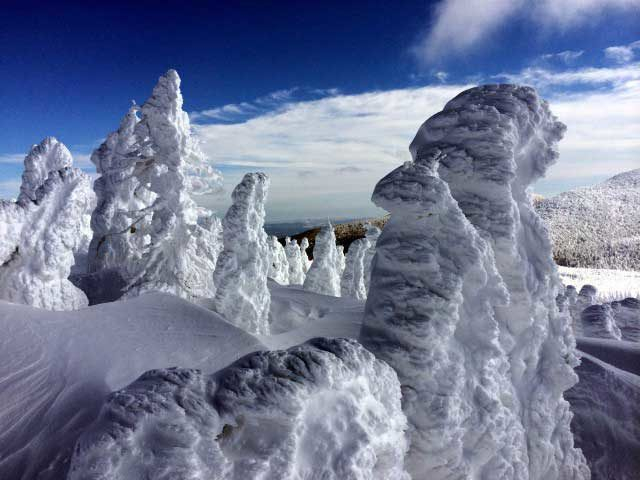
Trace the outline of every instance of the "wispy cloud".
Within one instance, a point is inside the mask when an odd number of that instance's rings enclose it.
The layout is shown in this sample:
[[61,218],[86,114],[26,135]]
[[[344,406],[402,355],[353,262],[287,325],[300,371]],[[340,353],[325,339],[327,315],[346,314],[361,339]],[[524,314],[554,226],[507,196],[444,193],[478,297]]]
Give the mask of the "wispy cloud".
[[25,155],[23,154],[0,154],[0,164],[19,164],[23,163]]
[[627,63],[633,60],[635,55],[635,51],[640,49],[640,40],[631,43],[627,45],[613,46],[609,47],[604,50],[605,55],[608,59],[612,60],[617,63]]
[[640,7],[640,0],[460,0],[442,0],[435,8],[433,24],[426,30],[412,50],[422,62],[430,62],[440,59],[444,56],[481,48],[484,42],[510,21],[518,20],[538,23],[545,29],[567,30],[594,19],[605,10],[627,10]]
[[21,183],[20,180],[9,179],[11,180],[4,180],[0,181],[0,199],[12,199],[16,198],[19,192]]
[[571,50],[565,50],[565,51],[554,53],[545,54],[541,56],[541,60],[548,61],[559,60],[566,64],[570,64],[580,57],[584,54],[584,50],[573,51]]
[[617,67],[590,67],[557,71],[539,67],[528,67],[517,73],[502,73],[495,76],[494,78],[510,82],[531,85],[541,88],[552,86],[586,85],[593,86],[606,84],[617,85],[630,81],[640,79],[640,63],[636,63]]

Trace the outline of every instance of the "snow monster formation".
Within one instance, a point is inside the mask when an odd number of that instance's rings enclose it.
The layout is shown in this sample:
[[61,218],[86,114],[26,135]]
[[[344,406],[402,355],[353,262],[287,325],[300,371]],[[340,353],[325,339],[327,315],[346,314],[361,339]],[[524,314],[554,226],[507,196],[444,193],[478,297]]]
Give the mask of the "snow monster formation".
[[339,297],[341,294],[341,259],[337,247],[335,233],[332,225],[329,221],[321,230],[316,237],[313,254],[313,262],[307,273],[304,283],[304,289],[310,291],[321,294]]
[[296,239],[292,240],[288,237],[286,237],[285,242],[285,247],[284,247],[289,269],[289,283],[292,285],[303,285],[305,278],[305,273],[304,269],[305,263],[303,259],[301,249],[298,245]]
[[309,247],[309,241],[307,237],[304,237],[301,241],[300,246],[302,258],[303,266],[303,271],[305,275],[308,271],[312,263],[307,254],[307,250]]
[[345,268],[342,274],[341,283],[341,296],[355,298],[361,300],[366,299],[366,289],[364,281],[364,259],[370,245],[366,237],[355,240],[351,243],[347,252],[345,263]]
[[364,280],[365,290],[368,294],[370,284],[371,268],[376,249],[377,241],[382,231],[377,227],[370,224],[365,225],[366,232],[365,236],[369,244],[368,249],[365,251],[363,260],[364,270]]
[[232,203],[223,220],[223,250],[218,259],[213,276],[216,289],[214,307],[217,312],[224,316],[226,320],[250,333],[257,334],[269,334],[268,318],[270,302],[270,295],[267,285],[269,266],[269,247],[265,230],[264,232],[265,205],[269,183],[267,175],[263,173],[247,173],[232,192]]
[[533,209],[528,187],[558,158],[556,145],[566,130],[532,88],[509,85],[487,85],[462,92],[422,125],[410,147],[413,160],[391,172],[376,185],[372,201],[392,214],[378,240],[361,337],[364,346],[395,369],[403,389],[403,408],[408,418],[410,449],[405,463],[413,479],[486,478],[544,480],[589,479],[589,471],[582,453],[575,448],[569,425],[572,416],[562,393],[578,381],[573,369],[578,363],[569,317],[558,310],[555,299],[561,287],[546,230]]
[[268,277],[283,285],[289,285],[289,264],[285,250],[281,243],[278,240],[276,236],[271,236],[269,239],[269,270]]
[[73,310],[89,305],[86,296],[67,279],[78,255],[86,244],[89,230],[89,214],[94,204],[90,178],[80,170],[72,167],[72,157],[68,149],[54,137],[47,137],[40,144],[33,147],[25,159],[20,193],[16,202],[0,201],[0,299],[53,310]]
[[258,352],[247,356],[212,376],[206,376],[196,370],[174,369],[149,371],[126,388],[114,393],[109,397],[98,418],[77,443],[68,476],[70,480],[96,478],[151,478],[155,479],[204,478],[211,480],[244,480],[248,479],[291,480],[301,479],[318,480],[368,479],[373,480],[410,480],[402,467],[406,446],[403,430],[406,426],[406,419],[401,409],[399,383],[393,370],[351,339],[316,339],[285,351]]
[[140,107],[133,105],[123,119],[118,130],[110,135],[91,157],[100,175],[94,185],[98,203],[91,220],[93,235],[89,252],[89,272],[116,271],[126,284],[125,291],[128,297],[149,290],[167,291],[185,298],[213,295],[211,276],[221,246],[215,242],[219,235],[219,222],[210,219],[208,213],[201,219],[190,194],[208,193],[220,188],[221,176],[208,165],[191,134],[188,116],[182,109],[183,100],[180,88],[180,78],[175,70],[170,70],[160,78],[149,99]]

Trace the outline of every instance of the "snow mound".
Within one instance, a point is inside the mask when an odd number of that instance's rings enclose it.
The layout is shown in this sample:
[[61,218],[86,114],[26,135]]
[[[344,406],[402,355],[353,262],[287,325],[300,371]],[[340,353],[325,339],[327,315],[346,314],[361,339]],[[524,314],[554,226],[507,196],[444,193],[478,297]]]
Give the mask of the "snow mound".
[[69,479],[112,478],[186,478],[237,479],[258,478],[280,480],[305,478],[310,480],[379,479],[408,479],[402,467],[406,444],[403,433],[406,421],[400,407],[400,389],[395,372],[352,340],[319,338],[285,351],[258,352],[251,354],[209,378],[194,370],[172,369],[147,372],[130,386],[111,395],[97,420],[77,444],[69,475]]
[[342,258],[336,244],[336,239],[334,229],[330,222],[327,223],[316,237],[313,254],[313,261],[304,281],[304,289],[310,291],[321,294],[339,297],[341,294],[340,282],[341,284],[341,274]]
[[213,304],[215,309],[230,322],[251,333],[264,334],[270,332],[268,319],[270,299],[267,283],[270,261],[270,252],[266,232],[264,231],[265,205],[269,182],[267,175],[263,173],[248,173],[232,192],[232,203],[223,220],[223,230],[224,248],[218,259],[213,276],[216,287],[216,293]]
[[78,169],[72,167],[72,157],[67,148],[53,137],[49,137],[33,147],[25,159],[25,165],[19,197],[16,203],[0,201],[0,299],[53,310],[71,310],[81,308],[89,304],[85,294],[70,282],[68,278],[78,256],[86,246],[89,228],[89,215],[94,203],[90,178]]
[[640,168],[619,174],[596,186],[580,188],[541,200],[536,204],[536,209],[547,225],[554,249],[554,256],[558,264],[565,266],[630,270],[640,270]]
[[590,476],[583,456],[574,446],[569,424],[572,416],[562,393],[578,381],[572,368],[578,363],[569,315],[559,311],[555,301],[561,286],[551,254],[551,248],[544,225],[533,209],[529,188],[558,157],[556,145],[565,130],[532,88],[509,85],[489,85],[464,91],[422,125],[410,147],[413,159],[384,177],[375,188],[372,200],[392,215],[378,240],[362,332],[363,344],[397,371],[403,390],[403,408],[409,420],[410,449],[407,464],[414,478],[468,478],[581,479]]
[[182,110],[183,100],[180,88],[180,78],[175,70],[170,70],[159,78],[150,98],[140,107],[135,105],[131,107],[119,126],[92,155],[91,159],[100,175],[94,185],[98,203],[91,220],[93,234],[89,254],[89,269],[91,273],[116,271],[126,285],[124,293],[129,297],[153,290],[172,292],[186,299],[213,295],[213,283],[211,277],[220,248],[217,242],[219,231],[206,212],[201,220],[198,209],[189,194],[208,193],[217,189],[221,182],[220,175],[208,166],[191,133],[188,115]]

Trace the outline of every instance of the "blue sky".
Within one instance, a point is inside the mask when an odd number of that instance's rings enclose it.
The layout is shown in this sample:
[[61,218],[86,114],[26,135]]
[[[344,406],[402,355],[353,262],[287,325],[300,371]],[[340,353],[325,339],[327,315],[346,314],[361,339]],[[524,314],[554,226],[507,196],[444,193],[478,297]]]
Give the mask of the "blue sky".
[[228,192],[246,170],[264,170],[273,177],[268,209],[270,220],[331,216],[359,216],[375,212],[368,198],[377,179],[408,158],[407,146],[420,124],[463,88],[480,83],[511,81],[535,85],[550,102],[553,110],[570,128],[561,146],[561,161],[535,189],[545,195],[598,181],[615,173],[640,166],[640,42],[640,0],[444,0],[436,2],[229,2],[181,2],[89,2],[3,2],[0,24],[0,196],[11,197],[18,189],[22,158],[31,145],[52,134],[69,146],[80,166],[91,172],[90,153],[110,131],[114,130],[132,99],[142,103],[160,74],[175,67],[182,77],[185,105],[208,159],[224,172],[227,195],[199,200],[223,212],[228,202]]

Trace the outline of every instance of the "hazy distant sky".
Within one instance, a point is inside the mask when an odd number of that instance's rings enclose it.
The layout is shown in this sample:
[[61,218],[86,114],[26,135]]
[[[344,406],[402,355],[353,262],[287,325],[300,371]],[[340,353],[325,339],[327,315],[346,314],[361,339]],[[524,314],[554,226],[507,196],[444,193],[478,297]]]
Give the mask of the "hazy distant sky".
[[270,220],[369,215],[375,211],[368,198],[377,179],[409,157],[407,147],[420,124],[463,89],[481,83],[516,82],[535,86],[550,101],[553,112],[570,128],[561,144],[561,160],[535,189],[544,195],[596,182],[621,171],[640,167],[640,0],[483,0],[324,2],[209,2],[173,2],[2,2],[0,10],[0,197],[9,198],[17,194],[24,155],[31,145],[51,134],[71,148],[77,164],[91,173],[90,152],[116,127],[132,100],[144,102],[160,74],[173,67],[181,74],[185,105],[206,155],[224,173],[226,193],[222,197],[199,200],[224,212],[233,185],[248,171],[265,170],[272,180],[268,212]]

